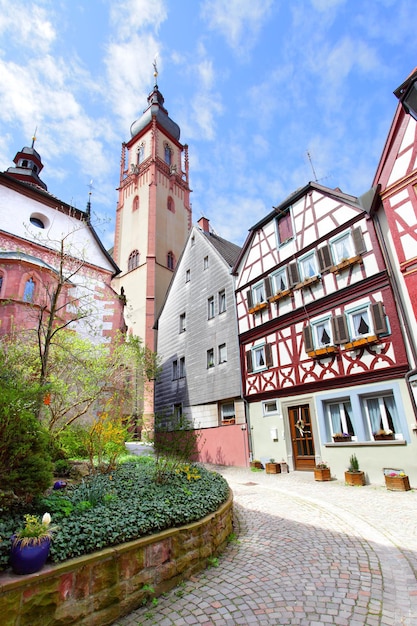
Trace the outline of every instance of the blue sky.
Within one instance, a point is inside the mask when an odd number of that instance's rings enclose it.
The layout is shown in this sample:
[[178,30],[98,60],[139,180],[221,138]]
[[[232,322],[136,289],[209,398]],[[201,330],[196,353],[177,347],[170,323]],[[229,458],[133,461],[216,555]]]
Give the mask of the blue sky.
[[0,172],[8,169],[17,151],[30,143],[36,127],[36,147],[45,165],[41,176],[53,195],[84,210],[91,181],[94,221],[106,247],[112,245],[122,142],[130,138],[130,125],[141,115],[153,83],[153,59],[157,57],[159,86],[170,116],[181,126],[181,142],[189,144],[191,196],[194,222],[205,214],[218,234],[241,245],[249,228],[295,190],[313,179],[357,196],[369,189],[398,102],[392,93],[417,65],[416,0],[72,0],[0,0]]

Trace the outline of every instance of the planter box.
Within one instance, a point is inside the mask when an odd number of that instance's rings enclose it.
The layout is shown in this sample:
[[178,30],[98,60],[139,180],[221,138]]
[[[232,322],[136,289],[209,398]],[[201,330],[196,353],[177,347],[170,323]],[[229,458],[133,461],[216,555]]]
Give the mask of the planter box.
[[385,475],[385,483],[388,490],[395,491],[407,491],[411,489],[410,487],[409,480],[408,476],[391,476]]
[[352,438],[349,434],[349,436],[333,436],[333,441],[336,442],[349,442],[353,439]]
[[374,434],[374,439],[375,441],[388,440],[393,440],[395,439],[395,435],[393,434]]
[[345,482],[347,485],[354,486],[364,486],[365,484],[365,475],[363,471],[353,472],[346,471],[345,474]]
[[250,463],[250,467],[252,468],[259,469],[264,469],[262,463],[259,461],[251,461]]
[[330,468],[314,468],[314,477],[316,481],[330,481],[331,479],[331,473]]
[[276,474],[281,473],[281,467],[279,463],[266,463],[265,465],[265,469],[267,474]]

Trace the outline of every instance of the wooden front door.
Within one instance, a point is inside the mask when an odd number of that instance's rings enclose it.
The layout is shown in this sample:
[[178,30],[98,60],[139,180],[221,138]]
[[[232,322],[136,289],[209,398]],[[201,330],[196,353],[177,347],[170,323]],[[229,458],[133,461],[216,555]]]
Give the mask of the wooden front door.
[[313,470],[315,466],[315,455],[314,442],[311,424],[309,405],[292,406],[288,408],[292,443],[294,466],[294,470]]

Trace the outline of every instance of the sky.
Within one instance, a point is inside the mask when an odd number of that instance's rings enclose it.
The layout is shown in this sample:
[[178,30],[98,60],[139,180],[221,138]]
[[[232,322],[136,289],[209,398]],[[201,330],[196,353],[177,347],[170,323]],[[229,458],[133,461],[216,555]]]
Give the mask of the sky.
[[417,65],[416,0],[71,0],[0,0],[0,172],[13,165],[14,155],[36,137],[35,147],[45,164],[41,176],[51,195],[84,210],[91,192],[93,223],[107,248],[112,247],[122,144],[130,138],[130,125],[141,116],[154,83],[153,63],[156,58],[159,88],[170,116],[181,128],[180,142],[189,146],[190,187],[194,223],[204,214],[217,234],[242,246],[249,229],[297,189],[312,181],[358,196],[366,192],[371,185],[398,102],[393,93]]

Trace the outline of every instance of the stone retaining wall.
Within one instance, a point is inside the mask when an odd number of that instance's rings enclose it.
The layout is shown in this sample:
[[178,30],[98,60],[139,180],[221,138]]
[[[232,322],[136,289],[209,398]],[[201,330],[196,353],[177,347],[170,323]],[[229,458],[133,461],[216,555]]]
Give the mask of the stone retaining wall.
[[149,536],[55,565],[46,565],[40,572],[25,576],[19,576],[7,573],[0,575],[0,623],[4,626],[67,626],[73,624],[81,626],[107,626],[151,598],[167,591],[206,566],[208,558],[218,554],[225,548],[228,536],[233,532],[233,498],[230,492],[229,499],[217,511],[197,522]]

